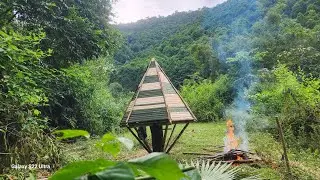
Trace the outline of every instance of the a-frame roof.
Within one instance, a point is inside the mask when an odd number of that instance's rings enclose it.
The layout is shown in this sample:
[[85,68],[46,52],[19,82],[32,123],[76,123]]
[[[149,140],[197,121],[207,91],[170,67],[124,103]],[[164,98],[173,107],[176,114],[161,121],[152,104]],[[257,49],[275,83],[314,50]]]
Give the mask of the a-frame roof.
[[182,98],[178,92],[155,59],[152,59],[141,81],[133,98],[129,104],[121,123],[122,126],[134,127],[135,126],[146,126],[154,124],[170,124],[185,123],[196,120],[196,117],[195,117],[186,103]]

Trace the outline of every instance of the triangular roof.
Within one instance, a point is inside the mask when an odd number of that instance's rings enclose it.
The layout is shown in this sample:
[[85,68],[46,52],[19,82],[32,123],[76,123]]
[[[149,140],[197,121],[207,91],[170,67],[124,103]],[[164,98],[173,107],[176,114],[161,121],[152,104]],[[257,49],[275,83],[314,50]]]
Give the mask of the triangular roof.
[[147,69],[141,81],[133,98],[128,106],[127,110],[122,120],[121,125],[130,127],[137,126],[146,126],[154,124],[170,124],[185,123],[196,120],[196,118],[191,111],[187,104],[182,98],[178,92],[155,59],[153,58],[149,64]]

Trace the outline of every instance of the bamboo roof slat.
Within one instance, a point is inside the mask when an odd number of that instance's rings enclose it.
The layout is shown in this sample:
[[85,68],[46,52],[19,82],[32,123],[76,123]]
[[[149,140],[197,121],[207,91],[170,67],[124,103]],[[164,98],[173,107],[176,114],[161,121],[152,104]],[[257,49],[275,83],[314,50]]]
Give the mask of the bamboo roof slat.
[[188,106],[183,100],[166,75],[158,63],[153,59],[150,63],[141,81],[136,93],[136,98],[130,102],[122,120],[121,125],[131,127],[150,125],[156,123],[165,124],[186,123],[191,122],[196,120],[196,118],[193,114]]
[[193,118],[189,112],[171,112],[170,115],[173,121],[188,120],[193,120]]
[[172,84],[168,83],[164,82],[163,85],[163,93],[166,94],[176,94],[175,89],[170,85]]
[[168,103],[168,108],[178,107],[182,107],[185,105],[181,102],[177,102],[179,103]]
[[140,91],[144,91],[151,90],[161,89],[161,87],[160,82],[155,82],[153,83],[148,83],[142,84],[141,89],[140,87]]
[[159,82],[159,80],[158,76],[154,75],[152,76],[146,76],[144,82],[142,83],[150,83]]
[[[169,83],[169,81],[164,74],[164,72],[163,74],[160,70],[159,75],[160,81],[164,83]],[[159,67],[159,69],[160,69],[160,68]]]
[[157,71],[156,68],[149,68],[147,71],[146,76],[152,76],[157,75]]
[[138,98],[152,97],[157,96],[162,96],[163,94],[161,90],[162,89],[154,89],[156,90],[141,91],[138,96]]
[[172,107],[168,108],[170,112],[188,112],[188,109],[185,107]]
[[164,103],[162,104],[158,104],[150,105],[140,106],[136,106],[132,109],[134,110],[149,109],[157,108],[164,107],[162,108],[166,107]]
[[152,97],[142,98],[138,98],[135,103],[135,105],[145,105],[153,103],[153,104],[156,103],[164,103],[164,97],[162,96],[158,96],[156,97]]

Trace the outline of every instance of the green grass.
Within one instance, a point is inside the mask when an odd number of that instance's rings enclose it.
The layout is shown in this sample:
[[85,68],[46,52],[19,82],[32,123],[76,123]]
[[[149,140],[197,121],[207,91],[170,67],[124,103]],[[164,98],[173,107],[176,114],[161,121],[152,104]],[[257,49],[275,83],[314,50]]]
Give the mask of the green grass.
[[[296,152],[289,148],[289,157],[290,163],[294,177],[287,177],[285,167],[281,159],[282,151],[282,147],[270,134],[260,132],[258,133],[249,133],[249,137],[250,151],[255,152],[264,160],[261,162],[249,165],[241,165],[240,175],[246,176],[259,174],[261,178],[273,180],[284,179],[320,179],[318,168],[320,167],[320,162],[319,157],[310,152]],[[197,155],[184,155],[183,152],[210,153],[214,154],[217,151],[224,151],[220,146],[224,145],[223,139],[225,135],[226,127],[224,122],[220,122],[218,123],[192,123],[189,126],[173,148],[170,153],[171,157],[179,162],[189,161],[198,157]],[[93,146],[97,141],[97,139],[92,139],[87,141],[82,141],[64,146],[64,152],[65,162],[69,162],[79,160],[102,158],[113,158]],[[147,153],[139,144],[137,140],[132,136],[130,132],[124,130],[117,135],[126,137],[134,141],[135,147],[130,151],[124,148],[116,159],[119,160],[126,160],[146,155]],[[185,125],[177,125],[175,132],[173,136],[174,138]],[[149,143],[151,144],[151,139],[150,130],[147,130]],[[169,137],[171,130],[168,132],[167,139]],[[173,126],[169,126],[170,130]]]
[[[194,156],[187,155],[183,155],[184,152],[188,152],[207,153],[210,151],[222,150],[224,149],[217,146],[224,146],[223,138],[225,135],[225,123],[193,123],[189,125],[189,126],[176,144],[170,152],[173,158],[180,160],[189,159]],[[177,129],[179,131],[181,130],[183,125],[179,125]]]
[[285,166],[283,161],[281,161],[282,153],[283,152],[282,145],[273,138],[270,134],[264,133],[251,133],[251,139],[252,149],[258,153],[260,157],[264,160],[267,165],[272,167],[276,170],[281,173],[281,179],[294,179],[292,178],[301,179],[320,179],[320,174],[319,170],[320,166],[320,160],[319,155],[314,153],[310,151],[300,151],[293,149],[288,148],[288,156],[292,173],[294,177],[285,177]]

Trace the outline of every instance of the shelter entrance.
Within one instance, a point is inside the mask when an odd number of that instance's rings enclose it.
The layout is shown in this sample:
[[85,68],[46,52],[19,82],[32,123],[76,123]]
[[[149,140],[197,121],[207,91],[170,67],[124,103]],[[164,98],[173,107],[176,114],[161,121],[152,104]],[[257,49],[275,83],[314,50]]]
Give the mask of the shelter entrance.
[[[132,134],[149,153],[154,152],[164,152],[169,153],[170,151],[186,129],[190,122],[194,122],[196,119],[187,104],[182,98],[178,92],[155,59],[152,59],[139,85],[135,94],[129,104],[121,123],[121,127],[127,127]],[[147,141],[147,130],[150,129],[152,140],[152,148]],[[184,126],[174,138],[173,135],[178,128],[176,128],[177,124],[184,124]]]

